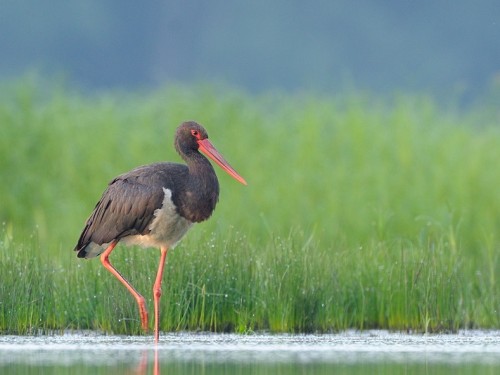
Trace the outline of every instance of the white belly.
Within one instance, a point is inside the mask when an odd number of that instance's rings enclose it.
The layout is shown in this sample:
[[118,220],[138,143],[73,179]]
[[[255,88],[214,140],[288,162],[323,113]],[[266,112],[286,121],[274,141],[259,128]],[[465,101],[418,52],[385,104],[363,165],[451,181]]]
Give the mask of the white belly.
[[176,211],[176,208],[171,199],[172,192],[169,189],[163,188],[165,194],[162,207],[154,211],[155,217],[149,227],[150,233],[146,235],[136,235],[123,238],[119,241],[127,245],[138,245],[144,247],[162,247],[173,248],[179,242],[189,229],[193,223],[180,216]]

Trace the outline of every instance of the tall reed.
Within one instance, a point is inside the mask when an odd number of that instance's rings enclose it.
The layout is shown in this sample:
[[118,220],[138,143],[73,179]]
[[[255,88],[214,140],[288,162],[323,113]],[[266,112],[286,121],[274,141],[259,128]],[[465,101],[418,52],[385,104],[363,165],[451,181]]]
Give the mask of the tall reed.
[[[498,124],[488,122],[474,107],[467,112],[441,109],[430,98],[407,95],[384,100],[362,95],[337,97],[308,94],[268,94],[257,96],[211,86],[169,87],[153,92],[129,93],[111,92],[87,97],[63,86],[44,91],[37,82],[26,80],[0,88],[0,197],[0,219],[3,224],[0,234],[0,332],[31,333],[70,329],[94,329],[124,333],[141,333],[135,302],[121,285],[96,260],[80,261],[72,250],[85,220],[111,177],[139,165],[160,160],[180,160],[172,146],[175,127],[184,120],[195,119],[206,126],[213,142],[250,184],[244,188],[220,172],[221,200],[211,220],[194,227],[183,242],[169,254],[165,280],[161,327],[166,330],[313,332],[376,328],[425,331],[443,331],[464,328],[500,328],[500,237],[500,168],[500,132]],[[151,292],[159,251],[122,248],[113,253],[112,260],[152,303]]]

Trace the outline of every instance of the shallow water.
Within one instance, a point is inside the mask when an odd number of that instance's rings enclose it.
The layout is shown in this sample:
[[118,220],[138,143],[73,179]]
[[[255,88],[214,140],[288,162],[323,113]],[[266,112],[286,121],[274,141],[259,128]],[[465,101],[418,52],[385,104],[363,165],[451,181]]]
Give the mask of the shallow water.
[[186,333],[161,335],[159,346],[154,346],[152,336],[109,336],[92,333],[70,333],[58,336],[0,336],[0,374],[117,374],[192,373],[217,374],[226,373],[249,374],[394,374],[500,374],[500,332],[466,331],[451,335],[412,335],[374,331],[364,332],[348,332],[331,335],[268,335],[198,334]]

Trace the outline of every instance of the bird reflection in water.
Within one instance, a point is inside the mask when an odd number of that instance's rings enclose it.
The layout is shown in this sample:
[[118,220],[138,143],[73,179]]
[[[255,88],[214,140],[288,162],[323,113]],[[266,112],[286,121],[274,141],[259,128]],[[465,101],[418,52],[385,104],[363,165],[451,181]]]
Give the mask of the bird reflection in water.
[[[147,369],[148,371],[149,357],[151,350],[143,350],[140,361],[137,367],[130,373],[136,375],[143,375],[148,374]],[[159,353],[158,348],[159,347],[155,346],[154,351],[154,355],[153,370],[152,375],[160,375],[159,358]]]

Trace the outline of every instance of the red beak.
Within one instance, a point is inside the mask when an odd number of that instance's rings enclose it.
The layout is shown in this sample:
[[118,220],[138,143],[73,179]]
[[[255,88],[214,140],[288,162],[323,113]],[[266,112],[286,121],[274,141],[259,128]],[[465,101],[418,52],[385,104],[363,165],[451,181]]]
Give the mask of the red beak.
[[208,139],[197,140],[199,146],[199,150],[203,152],[204,154],[215,162],[225,171],[231,176],[242,184],[247,185],[246,181],[234,170],[224,158],[216,149]]

